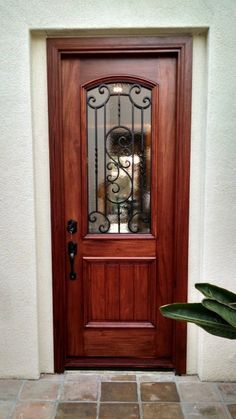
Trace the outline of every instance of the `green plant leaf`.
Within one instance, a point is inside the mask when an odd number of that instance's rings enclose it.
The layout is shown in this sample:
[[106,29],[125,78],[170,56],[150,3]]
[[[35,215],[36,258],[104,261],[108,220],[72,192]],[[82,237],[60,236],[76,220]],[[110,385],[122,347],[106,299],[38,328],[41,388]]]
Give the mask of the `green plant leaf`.
[[199,326],[207,332],[213,335],[224,338],[231,339],[236,339],[236,331],[234,327],[223,325],[217,324],[209,326],[204,326],[199,324]]
[[232,326],[236,328],[236,310],[224,304],[220,303],[217,301],[210,299],[203,299],[202,303],[204,307],[216,313]]
[[223,288],[207,283],[196,283],[195,286],[203,295],[211,299],[213,299],[219,302],[220,303],[228,305],[233,305],[232,309],[236,309],[236,294]]
[[227,325],[226,321],[223,320],[220,316],[204,307],[201,303],[175,303],[160,307],[161,314],[166,317],[177,320],[181,320],[210,326],[211,325],[217,323]]
[[236,329],[230,325],[223,319],[217,314],[211,311],[206,308],[200,303],[174,303],[176,304],[171,304],[160,307],[160,310],[163,315],[164,316],[171,319],[185,321],[193,323],[202,328],[209,333],[213,335],[230,339],[236,339]]

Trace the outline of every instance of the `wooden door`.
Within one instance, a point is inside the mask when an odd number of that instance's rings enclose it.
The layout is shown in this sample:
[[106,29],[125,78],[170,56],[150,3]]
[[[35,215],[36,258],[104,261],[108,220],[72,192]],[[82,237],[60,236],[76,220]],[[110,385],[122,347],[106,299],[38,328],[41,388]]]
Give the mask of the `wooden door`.
[[[189,140],[189,78],[190,61],[183,57],[180,61],[180,50],[188,51],[190,43],[186,37],[176,52],[173,48],[158,48],[154,40],[145,41],[147,45],[139,46],[135,40],[121,40],[121,44],[114,40],[115,45],[110,44],[112,40],[49,40],[49,100],[51,128],[51,145],[53,236],[60,243],[53,245],[54,287],[55,350],[57,371],[66,367],[175,367],[183,371],[185,363],[185,342],[178,342],[179,350],[176,344],[176,337],[185,339],[184,327],[177,329],[173,323],[160,315],[159,307],[179,298],[184,301],[186,297]],[[76,221],[77,227],[72,233],[67,225],[70,220]],[[177,267],[179,253],[178,246],[181,250],[181,267]],[[64,53],[58,53],[60,43],[64,46]],[[64,346],[58,350],[58,344]]]

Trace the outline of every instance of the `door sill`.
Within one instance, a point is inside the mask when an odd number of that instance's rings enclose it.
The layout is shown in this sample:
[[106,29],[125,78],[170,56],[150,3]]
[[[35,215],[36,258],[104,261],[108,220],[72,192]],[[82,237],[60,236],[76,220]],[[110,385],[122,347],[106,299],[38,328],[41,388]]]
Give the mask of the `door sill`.
[[156,359],[146,358],[142,359],[128,358],[110,358],[80,357],[72,357],[66,359],[65,366],[66,369],[79,368],[102,368],[119,369],[123,368],[128,369],[126,368],[133,369],[146,369],[173,370],[174,368],[173,362],[168,359]]

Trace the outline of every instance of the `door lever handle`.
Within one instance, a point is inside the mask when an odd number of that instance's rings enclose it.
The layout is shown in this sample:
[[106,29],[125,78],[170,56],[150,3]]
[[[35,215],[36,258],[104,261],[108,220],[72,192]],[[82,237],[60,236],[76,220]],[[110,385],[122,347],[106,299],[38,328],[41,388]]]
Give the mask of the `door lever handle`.
[[69,276],[71,280],[75,280],[77,275],[76,276],[76,272],[74,270],[74,262],[75,256],[77,253],[77,244],[75,242],[71,241],[68,244],[68,251],[70,263],[70,272]]

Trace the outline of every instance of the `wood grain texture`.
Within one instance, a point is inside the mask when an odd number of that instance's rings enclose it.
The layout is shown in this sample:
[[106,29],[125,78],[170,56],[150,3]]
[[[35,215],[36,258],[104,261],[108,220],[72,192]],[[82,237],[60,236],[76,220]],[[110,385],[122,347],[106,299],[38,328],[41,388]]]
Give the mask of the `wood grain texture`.
[[66,320],[65,316],[66,298],[64,275],[65,271],[65,258],[62,256],[64,252],[64,192],[63,183],[64,185],[63,154],[62,123],[62,105],[60,84],[61,76],[61,72],[60,55],[56,47],[52,44],[47,44],[48,82],[48,98],[49,120],[49,132],[50,172],[51,211],[51,225],[53,279],[53,318],[54,326],[53,330],[54,338],[54,367],[56,372],[63,372],[66,356],[66,348],[65,344],[66,328]]
[[[72,38],[48,40],[48,80],[52,226],[54,337],[55,370],[60,373],[66,367],[118,366],[147,368],[156,367],[176,368],[179,373],[185,373],[186,355],[186,326],[179,323],[174,324],[162,318],[157,307],[172,301],[186,301],[187,291],[189,176],[190,151],[191,71],[191,37],[184,37],[138,38]],[[113,235],[107,238],[87,234],[86,219],[87,191],[85,183],[87,172],[86,162],[87,156],[85,132],[86,127],[84,97],[80,95],[83,86],[99,78],[120,76],[129,74],[153,82],[158,87],[152,110],[152,136],[153,140],[152,171],[152,194],[154,198],[152,209],[153,226],[152,233],[143,238],[141,234],[134,237],[117,237]],[[83,295],[90,295],[83,283],[83,258],[100,258],[114,258],[103,267],[90,270],[90,277],[99,278],[100,283],[93,282],[93,298],[100,298],[88,311],[83,304]],[[66,249],[69,236],[65,231],[66,221],[70,218],[78,219],[78,233],[72,238],[79,244],[75,267],[78,274],[78,281],[68,281],[68,260]],[[156,305],[140,304],[150,290],[147,267],[141,258],[157,258],[158,266],[155,284]],[[115,326],[111,323],[126,322],[127,345],[123,345],[125,328]],[[157,324],[153,331],[148,325],[152,322],[144,322],[145,317]],[[127,270],[125,258],[133,258]],[[106,350],[107,340],[111,341],[109,354]],[[118,273],[116,257],[120,258],[119,269]],[[86,316],[91,320],[85,328]],[[118,299],[122,309],[118,311]],[[126,285],[120,290],[121,282]],[[119,285],[119,295],[115,295]],[[145,326],[140,329],[140,321]],[[109,322],[112,327],[105,327]],[[101,359],[97,354],[100,349]],[[104,280],[105,285],[99,289]],[[105,302],[103,310],[101,301]],[[128,349],[131,355],[127,358]]]
[[128,328],[125,334],[125,339],[124,336],[124,330],[119,328],[113,329],[106,328],[100,329],[86,329],[84,333],[84,348],[86,356],[103,357],[115,357],[119,358],[124,357],[129,357],[146,358],[150,357],[155,358],[156,356],[155,334],[153,330],[148,328],[146,329],[140,328],[134,329]]
[[[190,171],[190,147],[191,125],[191,100],[192,78],[192,38],[188,38],[182,47],[179,53],[177,87],[177,106],[176,125],[177,129],[176,136],[176,183],[175,188],[177,192],[175,198],[175,251],[174,269],[175,275],[175,290],[173,298],[174,301],[182,302],[187,301],[188,269],[188,249],[189,227],[189,193]],[[174,357],[173,359],[177,373],[186,373],[187,327],[186,323],[180,322],[176,322],[174,330],[174,344],[173,351]]]
[[[85,321],[85,327],[101,327],[105,328],[118,327],[125,329],[127,327],[155,327],[155,317],[157,296],[156,295],[156,258],[147,259],[143,258],[141,260],[129,258],[115,259],[102,257],[93,259],[86,258],[83,263],[84,267],[83,272],[84,305],[85,309],[84,317]],[[126,339],[126,331],[124,331],[123,341]]]

